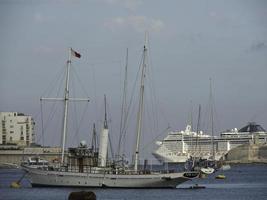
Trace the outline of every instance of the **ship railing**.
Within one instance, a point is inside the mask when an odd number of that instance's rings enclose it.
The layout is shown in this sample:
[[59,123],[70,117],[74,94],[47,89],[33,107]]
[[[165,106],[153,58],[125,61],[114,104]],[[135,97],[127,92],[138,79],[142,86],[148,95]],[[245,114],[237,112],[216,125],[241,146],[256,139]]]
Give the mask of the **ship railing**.
[[62,166],[56,165],[47,167],[47,170],[56,171],[68,172],[77,173],[91,173],[96,174],[100,173],[113,174],[148,174],[167,173],[171,173],[178,172],[183,170],[183,167],[179,165],[175,164],[171,164],[165,163],[163,164],[159,163],[157,159],[140,159],[139,163],[143,163],[144,164],[139,164],[138,169],[138,171],[133,170],[133,166],[129,165],[122,166],[118,165],[110,165],[106,167],[99,167],[96,165],[60,165]]
[[150,171],[148,172],[152,174],[161,173],[173,173],[183,171],[183,166],[179,164],[171,164],[167,162],[160,163],[157,159],[149,158],[151,159],[143,159],[139,162],[144,164],[140,164],[139,167],[140,171],[146,171],[144,172]]

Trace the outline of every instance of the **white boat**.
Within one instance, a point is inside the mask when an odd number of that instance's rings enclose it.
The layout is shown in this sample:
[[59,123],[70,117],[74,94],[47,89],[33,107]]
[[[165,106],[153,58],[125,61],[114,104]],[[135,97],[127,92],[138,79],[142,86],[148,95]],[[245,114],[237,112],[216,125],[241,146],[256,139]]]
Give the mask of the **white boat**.
[[215,169],[210,167],[202,167],[200,170],[201,172],[208,175],[214,173]]
[[209,175],[215,172],[215,168],[216,162],[212,161],[214,160],[205,159],[198,157],[190,157],[185,163],[184,168],[187,170],[193,171],[197,171],[201,173],[202,174]]
[[[160,162],[173,163],[184,163],[190,156],[203,158],[208,159],[213,156],[210,150],[212,149],[211,139],[211,135],[200,132],[198,135],[196,132],[191,131],[191,126],[189,129],[188,125],[185,131],[172,131],[168,132],[166,137],[161,141],[157,141],[158,148],[152,153]],[[240,129],[235,128],[221,133],[220,136],[214,136],[215,156],[215,160],[223,159],[226,154],[231,150],[243,144],[257,143],[263,144],[267,142],[267,132],[260,125],[250,121],[247,125]],[[198,144],[198,148],[196,150],[196,140]]]
[[126,173],[122,174],[114,174],[110,171],[91,173],[64,172],[59,171],[43,170],[37,169],[33,169],[29,171],[30,180],[33,187],[47,186],[58,187],[99,187],[122,188],[176,188],[176,186],[197,176],[198,176],[198,173],[191,172],[175,173],[169,173],[163,174],[159,173],[143,174]]
[[23,161],[21,164],[22,167],[26,169],[29,168],[34,168],[47,167],[49,163],[48,161],[41,158],[37,156],[35,157],[28,157],[27,160]]
[[231,166],[229,164],[225,164],[221,166],[220,170],[226,171],[231,169]]
[[[140,85],[140,93],[137,126],[137,136],[135,152],[134,168],[132,169],[125,168],[121,166],[109,165],[107,158],[108,136],[108,129],[106,115],[105,111],[105,119],[104,126],[100,135],[100,142],[98,155],[85,147],[87,145],[81,144],[77,151],[73,150],[73,158],[69,157],[69,161],[66,163],[66,157],[64,153],[66,140],[67,121],[68,113],[69,89],[68,85],[69,79],[69,70],[71,62],[71,55],[76,56],[77,53],[70,49],[69,58],[67,66],[67,72],[64,101],[65,102],[63,134],[62,141],[62,146],[61,167],[57,168],[52,168],[46,167],[34,169],[29,167],[27,176],[33,186],[70,187],[100,187],[123,188],[176,188],[176,186],[182,183],[198,176],[199,172],[188,172],[172,173],[168,171],[163,172],[159,171],[139,170],[139,149],[142,127],[142,117],[145,75],[147,63],[146,57],[147,55],[147,48],[145,44],[143,51],[142,62],[142,71]],[[97,162],[93,162],[96,154],[98,157]],[[73,167],[71,163],[78,163],[78,165]],[[88,165],[84,165],[84,163],[91,163]]]

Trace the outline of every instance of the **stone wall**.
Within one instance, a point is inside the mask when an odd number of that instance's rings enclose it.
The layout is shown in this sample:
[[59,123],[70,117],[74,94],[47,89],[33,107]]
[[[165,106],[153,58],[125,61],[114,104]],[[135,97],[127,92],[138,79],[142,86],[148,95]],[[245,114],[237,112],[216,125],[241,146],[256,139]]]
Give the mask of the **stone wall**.
[[267,145],[264,145],[260,147],[259,150],[259,159],[264,160],[265,160],[267,164]]
[[245,145],[241,145],[229,151],[225,157],[226,161],[232,163],[247,163],[260,162],[267,163],[267,145],[265,144],[243,144]]
[[0,150],[0,165],[6,164],[7,163],[19,165],[22,161],[27,159],[29,157],[39,156],[43,159],[48,160],[46,161],[51,161],[61,156],[61,149],[56,147],[52,147],[54,148],[28,148],[17,150]]

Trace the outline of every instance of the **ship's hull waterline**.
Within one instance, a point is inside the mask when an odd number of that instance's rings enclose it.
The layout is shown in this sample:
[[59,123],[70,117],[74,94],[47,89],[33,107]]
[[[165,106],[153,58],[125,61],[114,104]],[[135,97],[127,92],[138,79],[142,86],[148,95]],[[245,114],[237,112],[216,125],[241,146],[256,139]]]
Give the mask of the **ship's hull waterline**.
[[119,175],[109,174],[103,174],[81,173],[62,172],[54,171],[46,171],[38,169],[31,169],[28,173],[28,177],[33,187],[82,187],[95,188],[93,187],[101,188],[105,187],[110,188],[176,188],[180,184],[193,178],[198,176],[198,173],[192,172],[188,172],[189,177],[183,176],[187,173],[178,173],[156,174],[132,175],[126,175],[117,174]]

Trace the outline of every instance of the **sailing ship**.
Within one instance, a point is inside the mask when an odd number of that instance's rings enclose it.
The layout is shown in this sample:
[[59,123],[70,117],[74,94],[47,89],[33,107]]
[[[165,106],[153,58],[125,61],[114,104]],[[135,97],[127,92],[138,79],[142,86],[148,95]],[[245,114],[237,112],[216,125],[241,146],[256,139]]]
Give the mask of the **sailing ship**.
[[139,150],[142,127],[142,120],[144,101],[145,75],[147,64],[146,55],[147,57],[147,47],[145,44],[143,50],[139,100],[139,105],[137,119],[137,135],[133,169],[123,166],[117,166],[115,162],[110,162],[107,160],[108,138],[109,131],[107,122],[106,109],[105,110],[105,119],[103,128],[100,134],[99,148],[99,152],[95,152],[88,148],[85,143],[81,143],[78,148],[70,148],[66,159],[65,151],[68,111],[68,103],[71,98],[69,96],[69,73],[72,55],[80,58],[80,54],[71,49],[69,51],[69,57],[66,70],[65,94],[63,99],[65,104],[64,111],[62,146],[61,162],[59,167],[51,167],[30,168],[26,169],[28,173],[27,176],[33,187],[43,186],[58,187],[95,187],[126,188],[176,188],[176,186],[182,183],[198,176],[199,172],[184,171],[186,172],[160,171],[141,170],[139,164]]
[[[185,169],[193,171],[198,171],[202,174],[207,175],[211,174],[216,170],[212,167],[214,167],[214,161],[210,159],[206,159],[201,157],[195,156],[190,156],[190,158],[186,161],[185,165]],[[200,122],[201,110],[201,105],[199,105],[198,119],[196,135],[195,150],[198,149],[198,139]],[[212,148],[213,146],[213,139],[212,141]],[[212,118],[212,123],[213,121],[213,116]],[[213,128],[213,125],[212,126]]]

